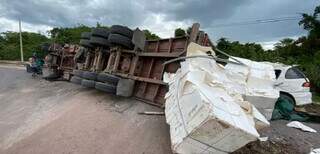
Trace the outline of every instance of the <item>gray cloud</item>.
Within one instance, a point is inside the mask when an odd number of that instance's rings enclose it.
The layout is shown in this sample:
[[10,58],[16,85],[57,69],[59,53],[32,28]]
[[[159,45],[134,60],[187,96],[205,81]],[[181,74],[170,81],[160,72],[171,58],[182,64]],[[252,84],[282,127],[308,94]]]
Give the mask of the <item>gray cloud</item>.
[[163,1],[157,1],[154,5],[148,6],[151,11],[158,13],[165,14],[168,20],[179,20],[177,21],[190,20],[200,22],[204,26],[208,26],[214,21],[220,19],[229,18],[239,7],[247,4],[253,0],[227,0],[229,1],[223,0],[183,0],[185,1],[177,0],[165,0]]
[[[230,18],[218,20],[216,23],[229,23],[241,21],[251,21],[257,19],[263,19],[287,17],[301,17],[300,13],[311,13],[317,5],[320,5],[320,0],[303,0],[305,1],[297,0],[271,0],[265,1],[261,0],[257,0],[252,2],[248,5],[241,6]],[[257,41],[261,42],[266,41],[273,41],[280,38],[301,36],[307,33],[298,25],[299,20],[291,20],[287,21],[271,23],[251,25],[235,26],[227,27],[213,28],[207,27],[211,35],[217,39],[221,37],[225,37],[234,40],[241,40],[242,42],[253,41]]]
[[[57,26],[73,26],[79,23],[93,26],[98,22],[108,25],[117,24],[123,24],[133,27],[143,25],[148,18],[148,24],[168,24],[175,22],[184,23],[195,22],[199,22],[212,38],[217,39],[221,37],[226,37],[233,40],[248,41],[270,41],[281,37],[294,36],[298,36],[306,33],[297,24],[298,21],[287,21],[278,23],[225,27],[215,28],[211,26],[221,23],[225,23],[286,16],[296,16],[301,12],[312,12],[315,6],[319,4],[319,0],[267,0],[206,0],[186,0],[182,1],[178,0],[158,0],[156,1],[144,0],[67,0],[9,0],[2,0],[0,3],[0,15],[9,20],[16,20],[20,17],[25,23],[36,25],[44,25],[52,27]],[[150,18],[155,15],[161,15],[165,18],[160,23],[155,21],[154,23],[150,22]],[[146,25],[146,27],[165,27],[161,26]],[[163,29],[157,29],[154,31],[160,31]]]

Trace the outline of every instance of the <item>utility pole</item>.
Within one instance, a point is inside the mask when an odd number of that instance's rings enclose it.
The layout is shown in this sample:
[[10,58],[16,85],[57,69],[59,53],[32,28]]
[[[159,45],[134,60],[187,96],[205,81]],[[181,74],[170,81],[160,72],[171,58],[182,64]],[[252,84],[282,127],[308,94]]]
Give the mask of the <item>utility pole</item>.
[[21,20],[19,17],[19,31],[20,35],[19,33],[20,37],[20,46],[21,58],[21,62],[24,62],[23,49],[22,37],[21,26]]

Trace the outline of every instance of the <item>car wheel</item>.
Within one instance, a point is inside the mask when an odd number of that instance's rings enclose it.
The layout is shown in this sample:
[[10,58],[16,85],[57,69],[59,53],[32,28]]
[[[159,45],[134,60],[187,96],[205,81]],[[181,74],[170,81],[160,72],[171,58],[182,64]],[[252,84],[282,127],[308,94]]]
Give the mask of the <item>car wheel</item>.
[[134,46],[131,40],[132,39],[130,39],[127,37],[123,36],[119,34],[110,34],[108,39],[109,43],[113,46],[119,45],[129,49],[133,49]]
[[110,32],[114,34],[119,34],[127,37],[131,39],[132,39],[133,35],[133,31],[127,27],[119,25],[114,25],[110,28]]
[[82,80],[80,77],[74,76],[70,79],[71,84],[72,83],[79,84],[81,84]]
[[98,73],[97,80],[97,81],[111,83],[109,84],[117,85],[118,82],[120,78],[116,76],[109,74],[104,73],[100,73],[99,75]]
[[94,88],[95,86],[95,81],[92,80],[82,79],[81,84],[82,86],[90,88]]
[[295,106],[295,102],[293,98],[290,96],[286,94],[280,94],[280,98],[284,99],[288,101]]
[[116,86],[114,85],[112,85],[108,83],[96,82],[95,87],[97,90],[103,91],[109,93],[115,94],[116,92]]

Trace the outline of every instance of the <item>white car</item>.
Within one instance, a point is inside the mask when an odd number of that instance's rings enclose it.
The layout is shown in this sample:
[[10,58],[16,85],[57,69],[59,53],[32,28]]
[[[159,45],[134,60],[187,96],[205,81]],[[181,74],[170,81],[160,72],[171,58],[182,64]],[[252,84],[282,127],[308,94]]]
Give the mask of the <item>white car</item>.
[[277,64],[273,64],[275,70],[276,80],[275,86],[280,92],[280,97],[281,97],[288,100],[298,106],[302,105],[311,104],[312,102],[312,95],[310,91],[310,84],[309,80],[305,75],[304,73],[299,70],[296,66],[290,66],[282,64],[276,63]]

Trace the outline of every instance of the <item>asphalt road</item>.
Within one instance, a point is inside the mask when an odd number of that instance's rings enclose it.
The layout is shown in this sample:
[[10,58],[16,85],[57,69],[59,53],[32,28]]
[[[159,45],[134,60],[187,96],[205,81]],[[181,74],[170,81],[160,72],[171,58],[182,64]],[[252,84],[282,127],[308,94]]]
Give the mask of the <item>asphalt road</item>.
[[120,98],[91,89],[87,89],[71,83],[61,81],[55,82],[50,82],[37,78],[33,78],[21,68],[12,66],[0,66],[0,153],[29,154],[56,153],[160,153],[171,153],[170,146],[169,128],[165,122],[164,116],[150,116],[138,115],[137,112],[148,111],[158,111],[161,109],[130,99],[126,99]]

